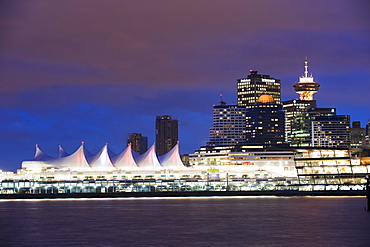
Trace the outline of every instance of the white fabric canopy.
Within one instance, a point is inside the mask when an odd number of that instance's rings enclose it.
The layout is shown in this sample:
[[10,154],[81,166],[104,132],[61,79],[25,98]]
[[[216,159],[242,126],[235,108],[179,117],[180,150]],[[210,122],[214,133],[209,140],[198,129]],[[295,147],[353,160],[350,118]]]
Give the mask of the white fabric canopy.
[[167,169],[176,170],[180,170],[185,168],[185,166],[183,164],[179,154],[179,146],[178,141],[177,143],[173,149],[167,153],[163,155],[158,157],[159,160],[163,168]]
[[155,145],[153,144],[149,150],[140,156],[136,159],[138,165],[141,170],[160,170],[162,166],[161,165],[159,162],[155,152]]
[[46,155],[40,149],[37,144],[34,159],[23,161],[22,164],[22,168],[29,170],[40,170],[48,168],[52,168],[75,171],[111,171],[115,170],[134,171],[157,171],[163,169],[168,169],[177,170],[185,168],[180,158],[178,144],[168,153],[158,158],[155,151],[155,145],[153,144],[148,151],[141,155],[140,155],[133,151],[131,145],[128,145],[124,151],[117,155],[110,151],[107,144],[95,155],[91,154],[85,147],[83,142],[78,149],[73,153],[69,154],[59,145],[58,157],[56,158]]
[[88,161],[92,170],[97,171],[111,171],[116,169],[113,165],[109,156],[108,151],[108,145],[106,144],[99,152],[90,158],[89,157]]
[[125,150],[112,159],[114,166],[119,169],[124,170],[137,170],[138,168],[138,167],[134,159],[133,153],[130,143]]

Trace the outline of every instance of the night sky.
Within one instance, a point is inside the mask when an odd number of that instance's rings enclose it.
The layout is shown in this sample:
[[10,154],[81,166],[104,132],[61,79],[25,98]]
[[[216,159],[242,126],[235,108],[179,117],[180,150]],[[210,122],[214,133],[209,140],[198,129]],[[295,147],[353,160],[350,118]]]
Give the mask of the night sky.
[[13,171],[21,167],[21,161],[33,158],[36,143],[48,155],[57,156],[59,144],[69,153],[74,152],[83,140],[89,152],[97,153],[107,142],[112,152],[119,153],[126,147],[126,133],[137,132],[149,137],[149,146],[155,142],[155,116],[169,114],[179,121],[180,154],[190,153],[206,143],[212,123],[212,106],[218,103],[220,93],[228,104],[236,104],[236,80],[248,76],[250,68],[282,80],[282,101],[299,98],[292,86],[303,73],[304,57],[308,56],[310,72],[321,86],[315,97],[319,107],[336,107],[338,114],[351,115],[351,121],[361,121],[363,128],[370,117],[370,2],[366,0],[285,0],[194,0],[178,1],[174,0],[96,1],[92,0],[48,1],[0,1],[0,170]]

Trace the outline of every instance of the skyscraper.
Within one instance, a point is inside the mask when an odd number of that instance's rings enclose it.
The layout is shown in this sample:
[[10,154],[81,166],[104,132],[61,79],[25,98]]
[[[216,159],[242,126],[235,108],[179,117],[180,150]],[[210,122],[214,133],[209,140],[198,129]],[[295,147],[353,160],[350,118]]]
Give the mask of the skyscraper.
[[131,144],[131,149],[140,154],[141,154],[145,153],[148,149],[148,137],[142,136],[142,134],[140,133],[128,133],[126,137],[127,144]]
[[247,78],[237,79],[237,103],[239,107],[241,106],[248,107],[256,103],[262,94],[266,94],[270,95],[274,99],[275,103],[280,104],[281,97],[280,90],[280,80],[272,78],[268,75],[257,74],[257,71],[250,70],[250,75],[247,76]]
[[276,104],[274,100],[271,95],[266,94],[262,94],[259,98],[256,104],[250,106],[249,110],[247,114],[248,118],[246,129],[246,142],[253,144],[259,144],[270,145],[283,144],[285,141],[285,114],[283,110],[281,104]]
[[283,104],[283,108],[286,112],[286,126],[285,131],[286,141],[293,146],[311,146],[311,123],[307,117],[308,116],[307,112],[309,108],[316,108],[316,102],[313,98],[314,93],[318,91],[320,84],[313,81],[312,73],[310,76],[308,70],[308,69],[308,61],[306,57],[304,64],[304,72],[303,76],[299,77],[299,82],[292,85],[301,98],[300,99],[284,101]]
[[306,119],[307,113],[307,109],[311,107],[316,107],[316,100],[289,100],[283,102],[283,109],[286,113],[285,118],[285,124],[286,122],[285,130],[285,134],[286,142],[290,143],[294,143],[296,139],[303,138],[311,134],[303,129],[306,129],[303,127],[304,123],[309,124]]
[[178,120],[174,120],[171,116],[167,115],[162,115],[164,116],[157,116],[156,119],[156,144],[155,142],[156,152],[158,156],[160,156],[165,154],[171,150],[177,143],[178,139]]

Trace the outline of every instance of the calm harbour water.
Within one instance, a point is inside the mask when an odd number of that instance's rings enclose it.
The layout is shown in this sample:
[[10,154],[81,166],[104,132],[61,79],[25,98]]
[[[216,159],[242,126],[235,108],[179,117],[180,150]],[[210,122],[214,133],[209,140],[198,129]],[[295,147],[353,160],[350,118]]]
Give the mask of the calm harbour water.
[[221,198],[213,197],[211,198],[148,198],[104,199],[42,200],[0,201],[0,246],[370,246],[370,212],[364,210],[366,197],[255,197]]

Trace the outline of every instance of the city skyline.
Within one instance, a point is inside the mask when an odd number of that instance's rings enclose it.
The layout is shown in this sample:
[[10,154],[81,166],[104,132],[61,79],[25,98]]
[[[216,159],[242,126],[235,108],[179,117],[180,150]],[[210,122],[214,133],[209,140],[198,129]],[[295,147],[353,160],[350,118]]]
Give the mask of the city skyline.
[[292,86],[304,74],[303,63],[306,55],[309,61],[309,71],[321,85],[314,97],[319,107],[335,107],[339,115],[351,115],[351,122],[360,121],[363,129],[370,117],[370,103],[368,99],[370,71],[370,29],[369,4],[365,1],[309,1],[228,1],[189,1],[185,2],[153,1],[144,2],[110,1],[109,5],[99,1],[88,1],[61,2],[37,1],[17,3],[1,2],[0,76],[1,80],[0,95],[0,145],[1,151],[0,170],[14,170],[20,167],[21,162],[34,156],[34,144],[39,144],[44,152],[51,155],[57,154],[57,146],[62,145],[68,153],[74,152],[83,140],[90,152],[97,152],[108,142],[110,148],[116,152],[126,145],[126,134],[136,132],[148,137],[149,146],[155,141],[155,116],[160,115],[170,115],[179,121],[180,154],[190,153],[204,145],[209,138],[209,129],[212,125],[212,105],[219,103],[219,93],[229,105],[236,104],[237,79],[246,77],[251,69],[280,80],[282,101],[300,98]]

